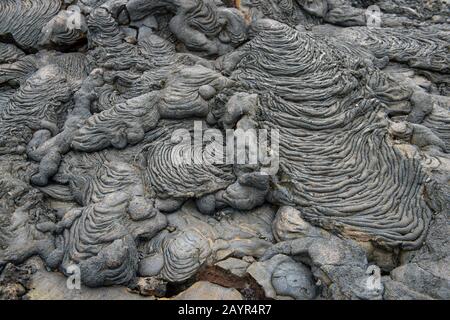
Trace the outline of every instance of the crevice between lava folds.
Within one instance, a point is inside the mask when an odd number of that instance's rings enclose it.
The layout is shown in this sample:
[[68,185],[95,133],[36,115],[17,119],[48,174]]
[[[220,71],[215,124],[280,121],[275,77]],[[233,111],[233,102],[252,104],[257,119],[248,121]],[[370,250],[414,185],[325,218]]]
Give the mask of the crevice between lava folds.
[[[395,0],[238,0],[1,0],[0,5],[0,298],[8,298],[6,275],[39,259],[46,269],[72,276],[74,266],[80,270],[81,283],[88,287],[126,286],[143,294],[143,283],[187,287],[208,267],[217,266],[236,278],[258,284],[269,299],[450,299],[449,240],[450,188],[449,10],[447,1]],[[276,171],[260,158],[254,163],[210,162],[195,158],[206,148],[228,149],[227,132],[234,130],[233,142],[250,129],[260,133],[250,143],[261,143],[261,132],[278,132],[278,141],[264,144],[262,152],[276,159]],[[33,297],[33,290],[27,288],[17,297]],[[252,298],[245,290],[237,288],[239,298]],[[245,159],[250,159],[251,147],[243,149]],[[200,135],[204,140],[190,148]]]

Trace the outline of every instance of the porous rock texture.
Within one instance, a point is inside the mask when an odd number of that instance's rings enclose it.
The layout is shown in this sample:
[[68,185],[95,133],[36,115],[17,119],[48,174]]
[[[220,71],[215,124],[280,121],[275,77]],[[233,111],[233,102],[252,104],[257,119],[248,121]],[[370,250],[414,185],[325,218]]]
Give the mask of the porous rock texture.
[[[159,298],[194,299],[252,299],[264,294],[267,299],[450,299],[450,154],[450,21],[448,0],[1,0],[0,5],[0,299],[40,299],[49,286],[56,293],[46,298],[110,299],[134,297],[131,292]],[[224,135],[231,128],[237,139],[249,128],[279,133],[279,146],[265,144],[262,152],[277,160],[276,171],[261,159],[252,164],[200,161],[191,141],[213,134]],[[76,266],[84,290],[75,295],[56,272],[71,277]],[[194,147],[202,150],[230,142],[209,138]],[[207,267],[220,268],[220,280],[201,274]],[[223,288],[222,283],[251,283],[252,291],[245,286]],[[112,285],[128,291],[106,289]],[[243,154],[250,159],[250,147]],[[187,155],[194,159],[179,162]]]

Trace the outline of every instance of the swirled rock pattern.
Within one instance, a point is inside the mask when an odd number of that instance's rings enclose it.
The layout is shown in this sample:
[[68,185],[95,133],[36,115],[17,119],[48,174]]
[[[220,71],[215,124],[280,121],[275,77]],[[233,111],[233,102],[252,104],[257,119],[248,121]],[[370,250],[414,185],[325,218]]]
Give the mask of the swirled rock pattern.
[[1,2],[0,9],[0,35],[10,36],[19,46],[26,48],[32,48],[36,47],[42,35],[42,29],[51,19],[57,15],[61,7],[61,2],[58,0],[36,0],[38,1],[30,0],[7,0]]
[[[281,168],[292,188],[290,192],[291,201],[302,207],[307,218],[326,227],[345,229],[346,233],[364,237],[373,233],[375,240],[381,243],[413,247],[422,242],[432,213],[418,196],[423,190],[424,176],[418,162],[400,158],[398,152],[389,146],[383,129],[386,120],[380,117],[380,99],[396,102],[406,95],[388,95],[379,89],[389,80],[376,72],[362,68],[349,75],[347,68],[334,64],[333,51],[328,56],[321,48],[320,40],[295,31],[284,25],[269,21],[260,27],[264,31],[241,49],[251,48],[232,75],[241,81],[248,81],[250,75],[258,75],[257,90],[270,90],[271,94],[261,95],[261,119],[269,128],[281,128]],[[322,50],[323,58],[319,60],[312,58]],[[275,51],[273,45],[276,41],[283,51]],[[414,206],[416,215],[408,216]],[[366,76],[358,75],[357,71],[366,73]],[[309,52],[304,52],[302,48],[310,48]],[[375,158],[375,153],[385,155]],[[288,66],[295,65],[297,70]],[[403,199],[396,201],[396,197]]]
[[[157,295],[175,295],[199,279],[214,283],[199,290],[196,285],[177,298],[203,296],[204,290],[228,283],[251,283],[251,290],[242,285],[231,291],[238,297],[252,298],[250,291],[259,288],[255,296],[280,299],[449,299],[448,234],[450,167],[449,3],[438,0],[239,0],[1,0],[0,5],[0,277],[16,279],[10,275],[40,258],[39,267],[79,277],[85,287],[124,286],[142,294],[156,291],[145,287],[152,283],[167,289]],[[0,281],[0,298],[6,287],[19,290],[5,297],[26,296],[27,287]],[[220,270],[221,279],[214,279],[206,270]]]

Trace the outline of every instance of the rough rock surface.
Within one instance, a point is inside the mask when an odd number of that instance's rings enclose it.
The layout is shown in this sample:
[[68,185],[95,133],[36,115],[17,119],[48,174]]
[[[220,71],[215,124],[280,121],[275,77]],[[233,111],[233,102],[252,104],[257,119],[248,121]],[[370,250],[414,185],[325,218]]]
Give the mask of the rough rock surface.
[[[447,0],[185,0],[1,0],[0,5],[0,299],[95,299],[160,298],[195,299],[450,299],[450,52],[450,10]],[[82,290],[67,288],[65,278],[79,277]]]
[[176,300],[242,300],[242,295],[235,289],[225,288],[215,284],[205,281],[197,282],[189,288],[171,299]]
[[243,260],[231,257],[225,260],[220,261],[215,265],[227,270],[228,270],[235,275],[239,276],[241,277],[245,275],[249,266],[249,263]]
[[269,260],[262,262],[256,262],[247,268],[247,272],[264,288],[265,294],[268,298],[277,299],[285,299],[289,298],[294,299],[307,300],[315,298],[316,294],[316,290],[315,285],[311,271],[301,263],[295,261],[290,257],[282,255],[276,255]]

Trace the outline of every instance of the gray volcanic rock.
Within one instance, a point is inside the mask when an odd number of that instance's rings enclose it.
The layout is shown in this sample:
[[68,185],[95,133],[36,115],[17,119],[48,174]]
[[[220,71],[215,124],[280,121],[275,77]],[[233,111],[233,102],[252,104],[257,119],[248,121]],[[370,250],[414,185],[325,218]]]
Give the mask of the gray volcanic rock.
[[222,261],[220,261],[215,265],[227,270],[236,275],[241,277],[245,275],[250,264],[244,260],[238,259],[232,257]]
[[143,246],[142,251],[145,256],[141,261],[139,268],[141,276],[159,276],[163,279],[170,282],[183,282],[191,277],[205,264],[212,264],[230,256],[235,256],[239,257],[248,256],[260,257],[273,242],[273,238],[270,225],[274,215],[273,209],[267,205],[250,211],[245,212],[234,210],[219,220],[209,216],[204,215],[197,211],[194,204],[190,202],[185,205],[177,212],[167,215],[168,221],[168,227]]
[[283,299],[292,299],[307,300],[315,298],[317,291],[311,271],[305,266],[302,263],[296,262],[290,257],[282,255],[275,255],[269,260],[262,262],[256,262],[247,268],[247,271],[264,289],[266,296],[270,298]]
[[171,299],[172,300],[243,300],[241,295],[236,289],[230,288],[225,288],[216,284],[211,283],[206,281],[199,281],[187,289]]
[[326,231],[315,227],[304,220],[298,210],[290,207],[281,207],[278,211],[273,225],[274,233],[280,241],[265,251],[262,262],[280,254],[292,256],[310,266],[313,273],[323,287],[323,294],[326,298],[343,299],[380,299],[383,289],[382,284],[370,286],[370,281],[375,280],[378,275],[372,273],[381,271],[377,267],[369,266],[364,250],[352,240],[341,239]]
[[145,297],[131,293],[124,287],[108,287],[90,288],[83,285],[78,289],[71,289],[67,287],[67,278],[63,275],[58,273],[46,271],[39,261],[31,260],[30,264],[37,266],[37,270],[31,277],[29,285],[31,289],[27,293],[25,297],[26,299],[35,300],[155,300],[151,297]]
[[[6,299],[78,299],[129,298],[132,292],[167,299],[179,292],[177,299],[252,297],[244,289],[223,288],[220,284],[252,283],[254,295],[277,299],[450,299],[449,242],[450,184],[450,36],[449,2],[438,0],[239,0],[0,0],[0,297]],[[77,295],[63,286],[64,279],[78,277],[86,294]],[[207,272],[219,268],[221,280]],[[40,258],[42,265],[31,267]]]

